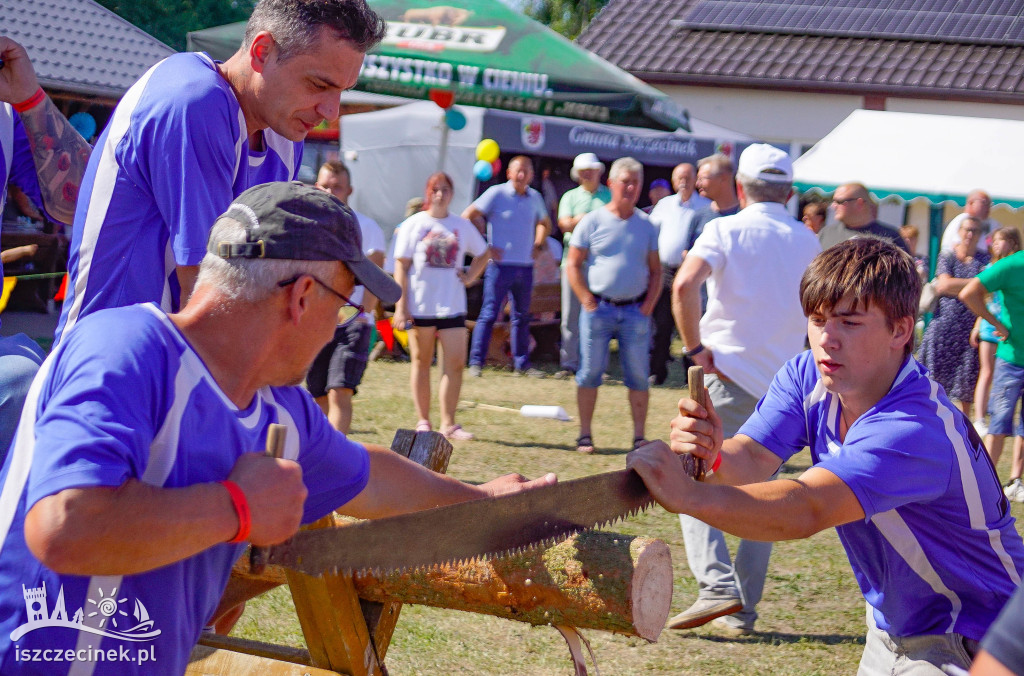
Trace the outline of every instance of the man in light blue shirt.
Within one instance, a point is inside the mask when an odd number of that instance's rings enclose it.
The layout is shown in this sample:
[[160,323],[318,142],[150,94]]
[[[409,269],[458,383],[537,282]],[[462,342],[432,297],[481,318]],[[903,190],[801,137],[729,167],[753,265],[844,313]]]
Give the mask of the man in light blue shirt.
[[501,313],[507,299],[511,294],[511,345],[514,369],[517,374],[543,377],[543,372],[529,367],[530,308],[533,280],[533,259],[546,245],[545,240],[552,227],[540,193],[529,186],[533,176],[532,162],[527,156],[516,156],[509,162],[506,183],[491,187],[466,208],[461,217],[471,220],[485,235],[489,245],[503,253],[489,264],[484,276],[484,293],[482,307],[473,331],[469,361],[471,376],[479,377],[488,351],[494,323]]
[[635,208],[643,180],[643,166],[633,158],[625,157],[615,161],[610,169],[608,182],[612,197],[608,205],[585,215],[573,231],[566,270],[571,286],[581,303],[580,326],[580,369],[576,372],[577,398],[580,420],[580,434],[577,440],[577,451],[594,453],[591,426],[599,387],[609,359],[609,344],[612,337],[618,340],[624,382],[627,388],[634,429],[633,447],[643,442],[648,404],[648,366],[651,325],[650,317],[661,289],[661,272],[657,249],[657,231],[644,214]]

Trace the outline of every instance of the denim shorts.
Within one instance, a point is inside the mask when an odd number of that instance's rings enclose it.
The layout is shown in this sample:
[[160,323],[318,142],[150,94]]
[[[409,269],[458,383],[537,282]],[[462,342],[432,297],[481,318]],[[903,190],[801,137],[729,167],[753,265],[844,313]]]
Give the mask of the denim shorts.
[[648,391],[649,359],[651,332],[651,318],[640,312],[641,303],[619,306],[599,300],[597,310],[590,312],[581,308],[580,317],[580,367],[576,375],[576,382],[579,387],[598,388],[608,364],[611,338],[617,338],[619,346],[619,356],[622,367],[624,383],[628,389],[636,391]]
[[1013,423],[1013,416],[1018,402],[1024,389],[1024,368],[996,357],[989,401],[989,409],[991,416],[989,427],[989,434],[1000,435],[1008,435],[1012,433],[1018,436],[1024,436],[1024,420],[1018,420],[1015,431]]

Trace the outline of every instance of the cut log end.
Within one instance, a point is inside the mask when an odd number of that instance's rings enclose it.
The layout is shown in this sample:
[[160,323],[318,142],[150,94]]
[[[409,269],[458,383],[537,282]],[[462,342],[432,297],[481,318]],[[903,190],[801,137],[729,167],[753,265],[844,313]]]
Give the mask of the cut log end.
[[[635,554],[635,563],[631,589],[631,606],[633,610],[633,626],[638,636],[652,642],[656,642],[669,616],[671,609],[673,578],[670,549],[666,543],[660,540],[647,540],[643,550]],[[636,539],[631,545],[643,544],[644,540]]]

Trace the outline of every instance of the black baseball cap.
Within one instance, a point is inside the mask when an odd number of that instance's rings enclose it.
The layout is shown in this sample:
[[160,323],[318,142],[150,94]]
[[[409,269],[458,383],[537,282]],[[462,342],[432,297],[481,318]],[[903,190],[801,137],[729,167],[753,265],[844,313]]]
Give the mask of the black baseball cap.
[[222,258],[262,258],[317,261],[343,261],[361,285],[385,304],[395,303],[401,297],[401,288],[392,278],[363,254],[361,231],[355,213],[332,194],[297,182],[266,183],[250,188],[235,198],[223,215],[243,224],[246,230],[246,243],[235,243],[208,241],[208,252]]

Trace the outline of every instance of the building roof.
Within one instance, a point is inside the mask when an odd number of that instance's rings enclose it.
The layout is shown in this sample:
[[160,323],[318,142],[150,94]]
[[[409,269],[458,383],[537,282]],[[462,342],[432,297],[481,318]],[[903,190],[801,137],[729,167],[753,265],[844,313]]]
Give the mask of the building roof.
[[70,92],[119,98],[152,65],[173,53],[173,49],[91,0],[0,0],[0,16],[5,17],[0,31],[26,48],[40,82],[44,87]]
[[730,86],[865,95],[940,98],[1003,103],[1024,102],[1024,46],[955,42],[824,35],[800,35],[783,32],[746,32],[689,28],[685,18],[701,0],[611,0],[577,40],[581,45],[649,83],[700,86]]

